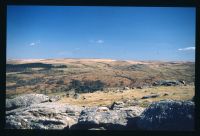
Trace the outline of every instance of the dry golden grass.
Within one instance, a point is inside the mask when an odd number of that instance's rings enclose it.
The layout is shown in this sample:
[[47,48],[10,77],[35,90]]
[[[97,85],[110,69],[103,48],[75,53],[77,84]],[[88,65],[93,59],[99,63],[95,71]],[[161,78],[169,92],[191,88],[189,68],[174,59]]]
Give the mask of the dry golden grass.
[[[62,98],[59,102],[62,103],[66,103],[74,105],[85,106],[107,106],[111,104],[115,101],[127,100],[131,100],[135,99],[140,101],[138,102],[143,102],[148,101],[150,102],[163,100],[163,99],[182,100],[186,100],[191,99],[194,95],[195,91],[194,90],[194,86],[188,86],[172,86],[168,87],[160,86],[162,87],[157,87],[142,89],[138,89],[126,90],[122,93],[118,92],[119,93],[113,92],[96,92],[92,93],[80,94],[80,98],[78,99],[67,97]],[[152,93],[159,94],[160,96],[156,98],[142,99],[140,99],[144,96],[152,94]],[[166,93],[169,94],[166,96],[162,96]],[[87,99],[83,99],[84,96]]]
[[[40,71],[44,68],[31,68],[30,73],[23,72],[6,72],[6,84],[7,88],[6,93],[9,97],[13,95],[18,95],[26,93],[45,93],[54,95],[65,90],[60,89],[61,86],[67,88],[72,80],[76,80],[85,81],[87,80],[92,81],[100,80],[104,83],[106,87],[143,86],[142,84],[145,83],[151,84],[155,81],[160,80],[184,80],[188,84],[194,81],[194,64],[180,62],[175,64],[170,62],[154,61],[153,62],[147,61],[133,61],[129,60],[125,61],[117,61],[109,59],[31,59],[27,60],[10,60],[6,62],[9,64],[14,64],[37,63],[60,64],[68,66],[65,68],[52,68],[48,70]],[[85,94],[81,94],[81,98],[77,100],[72,98],[64,98],[59,102],[81,105],[87,105],[91,106],[96,105],[109,105],[114,101],[130,99],[137,99],[141,101],[154,101],[164,99],[187,99],[191,98],[194,94],[194,87],[190,86],[177,86],[175,87],[157,87],[145,89],[137,89],[125,91],[122,93],[110,92],[106,93],[102,92],[98,92]],[[159,98],[147,99],[140,99],[145,95],[151,94],[152,93],[157,93],[163,95],[164,93],[168,93],[168,96],[160,96]],[[30,80],[38,78],[42,80],[35,83]],[[16,81],[30,81],[29,84],[23,84]],[[62,80],[64,83],[60,85],[57,81]],[[132,64],[148,64],[146,65],[134,65]],[[82,99],[84,96],[86,99]],[[132,84],[136,81],[136,83]]]

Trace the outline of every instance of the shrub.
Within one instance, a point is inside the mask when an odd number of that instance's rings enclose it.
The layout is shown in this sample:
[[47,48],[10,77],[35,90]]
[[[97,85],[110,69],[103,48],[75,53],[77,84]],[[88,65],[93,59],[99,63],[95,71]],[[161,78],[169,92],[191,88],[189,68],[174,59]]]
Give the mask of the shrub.
[[87,80],[82,82],[78,80],[72,80],[70,83],[69,87],[70,89],[74,89],[77,91],[75,92],[84,93],[93,92],[99,90],[103,90],[103,89],[105,85],[106,84],[102,82],[99,80],[93,81]]
[[64,83],[64,81],[62,80],[58,80],[56,83],[56,84],[63,85]]

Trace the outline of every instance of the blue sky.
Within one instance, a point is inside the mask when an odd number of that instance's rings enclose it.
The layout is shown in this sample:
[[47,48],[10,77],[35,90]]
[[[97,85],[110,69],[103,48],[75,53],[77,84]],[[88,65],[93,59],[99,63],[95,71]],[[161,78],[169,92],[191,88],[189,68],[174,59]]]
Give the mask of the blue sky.
[[95,7],[63,6],[8,6],[7,11],[7,59],[26,59],[49,58],[104,58],[124,60],[156,60],[173,61],[175,60],[194,61],[195,55],[195,8],[162,7]]

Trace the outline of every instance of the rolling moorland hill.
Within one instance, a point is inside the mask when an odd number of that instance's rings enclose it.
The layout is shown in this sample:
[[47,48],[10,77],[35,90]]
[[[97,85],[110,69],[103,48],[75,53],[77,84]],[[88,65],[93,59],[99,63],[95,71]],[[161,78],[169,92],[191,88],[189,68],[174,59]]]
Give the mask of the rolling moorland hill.
[[[193,100],[195,92],[194,88],[195,68],[194,62],[175,62],[141,61],[119,61],[104,59],[42,59],[38,60],[8,60],[6,70],[6,128],[11,129],[62,129],[75,130],[79,129],[94,130],[176,130],[185,131],[194,129],[194,104]],[[182,124],[188,124],[183,126]]]
[[[195,71],[195,66],[194,62],[172,62],[150,61],[121,61],[106,59],[35,59],[31,60],[7,60],[6,77],[6,90],[8,95],[34,92],[39,93],[47,93],[65,92],[71,89],[75,89],[75,91],[84,92],[88,92],[100,90],[107,88],[121,88],[125,87],[134,88],[141,88],[146,86],[150,86],[157,81],[173,80],[178,81],[183,81],[189,84],[194,83]],[[81,87],[79,88],[73,88],[75,87]],[[98,88],[96,90],[94,88]]]

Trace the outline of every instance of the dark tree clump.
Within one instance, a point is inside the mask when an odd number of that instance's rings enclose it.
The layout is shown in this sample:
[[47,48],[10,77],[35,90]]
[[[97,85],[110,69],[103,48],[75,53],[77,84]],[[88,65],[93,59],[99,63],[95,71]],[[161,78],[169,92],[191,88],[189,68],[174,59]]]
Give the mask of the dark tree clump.
[[101,81],[100,80],[92,81],[89,80],[83,81],[82,82],[78,80],[72,80],[70,83],[69,88],[71,89],[75,89],[76,92],[81,93],[85,93],[92,92],[100,90],[103,90],[104,86],[105,88],[105,83],[104,83]]

